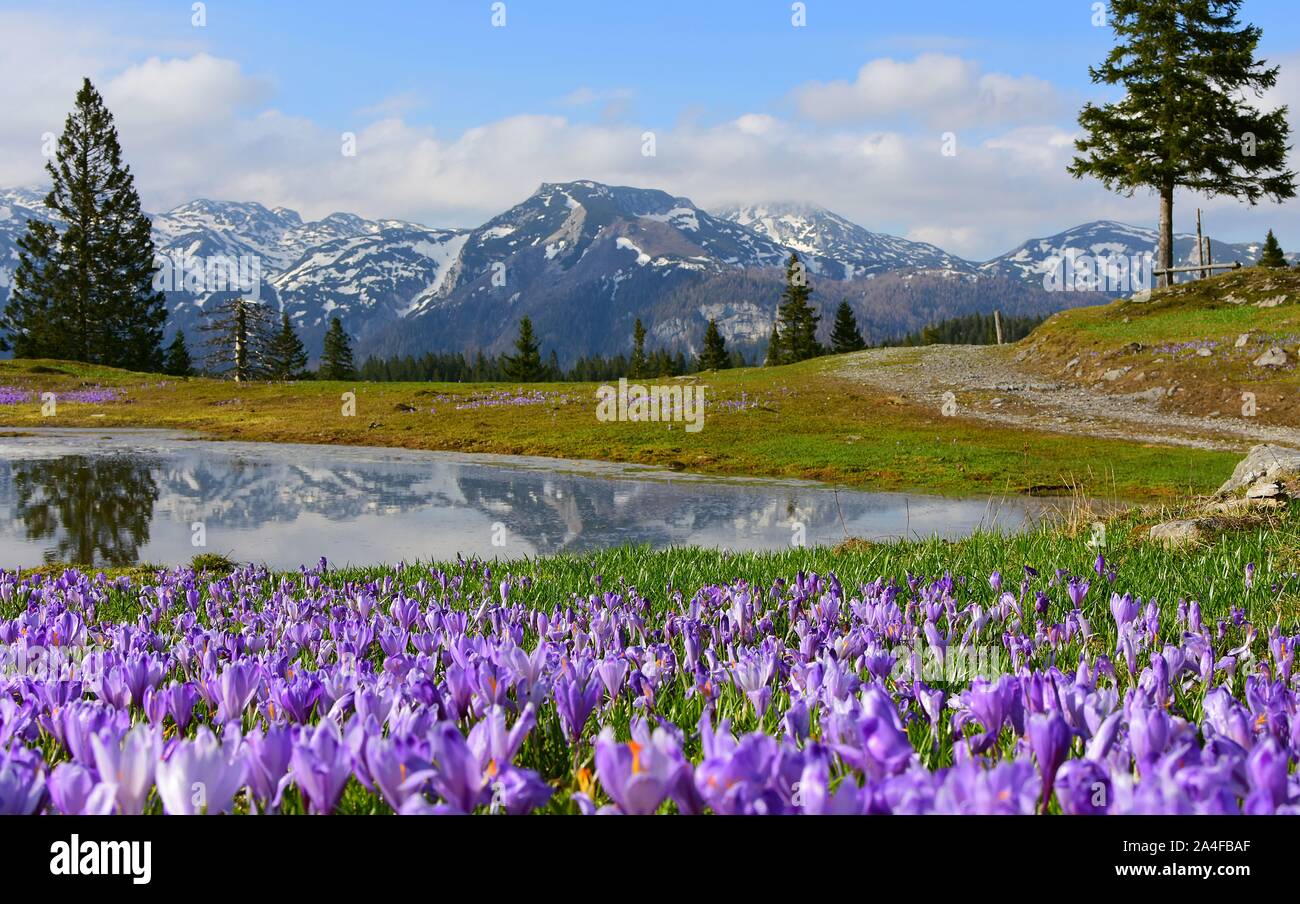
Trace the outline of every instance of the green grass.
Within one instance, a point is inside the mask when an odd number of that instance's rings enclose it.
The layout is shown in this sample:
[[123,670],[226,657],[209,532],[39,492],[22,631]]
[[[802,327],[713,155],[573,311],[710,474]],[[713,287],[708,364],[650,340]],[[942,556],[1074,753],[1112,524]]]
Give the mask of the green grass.
[[[557,394],[554,402],[535,406],[459,409],[455,405],[513,385],[472,384],[307,382],[241,384],[196,378],[178,379],[51,361],[0,361],[0,385],[56,392],[96,385],[123,389],[124,400],[101,405],[60,403],[55,418],[43,417],[38,402],[0,407],[0,429],[59,426],[116,428],[149,427],[187,430],[216,439],[363,445],[598,460],[649,465],[706,474],[810,479],[861,488],[986,495],[1025,493],[1040,488],[1077,488],[1093,496],[1177,498],[1187,493],[1212,490],[1228,477],[1239,455],[1174,447],[1153,447],[1119,440],[1018,429],[960,417],[944,417],[936,407],[881,392],[835,374],[840,361],[832,357],[779,368],[751,368],[700,375],[709,402],[703,431],[687,434],[681,424],[601,422],[596,419],[595,384],[534,384],[529,388]],[[343,416],[341,395],[356,393],[356,417]],[[744,410],[727,410],[716,403],[743,399],[756,403]]]
[[[1236,414],[1242,406],[1241,394],[1247,390],[1257,396],[1259,424],[1300,427],[1300,372],[1294,365],[1300,353],[1300,270],[1275,270],[1251,267],[1153,292],[1148,301],[1121,300],[1108,305],[1073,309],[1054,316],[1025,341],[1027,365],[1056,378],[1073,362],[1084,382],[1096,383],[1107,370],[1128,368],[1122,379],[1099,384],[1114,392],[1136,392],[1156,386],[1178,385],[1179,393],[1161,403],[1189,415]],[[1256,367],[1253,362],[1274,345],[1282,348],[1290,357],[1290,365],[1279,368]],[[1275,307],[1259,308],[1256,303],[1284,296],[1286,300]],[[1211,349],[1209,357],[1197,354],[1201,346]],[[1237,346],[1238,338],[1247,335],[1245,345]]]

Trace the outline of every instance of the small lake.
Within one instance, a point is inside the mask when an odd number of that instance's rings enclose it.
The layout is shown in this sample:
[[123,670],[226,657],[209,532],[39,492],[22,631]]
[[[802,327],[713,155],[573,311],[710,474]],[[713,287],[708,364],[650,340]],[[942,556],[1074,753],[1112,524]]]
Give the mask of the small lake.
[[591,550],[642,542],[657,548],[693,545],[738,551],[788,549],[801,531],[806,545],[835,544],[847,538],[960,537],[984,526],[1018,531],[1043,513],[1043,502],[1029,499],[960,499],[836,489],[812,482],[706,478],[642,467],[521,457],[471,455],[374,448],[205,441],[169,431],[68,429],[0,430],[0,568],[30,567],[49,561],[103,565],[187,563],[196,553],[209,552],[289,570],[325,557],[337,565],[455,558],[457,554],[504,558]]

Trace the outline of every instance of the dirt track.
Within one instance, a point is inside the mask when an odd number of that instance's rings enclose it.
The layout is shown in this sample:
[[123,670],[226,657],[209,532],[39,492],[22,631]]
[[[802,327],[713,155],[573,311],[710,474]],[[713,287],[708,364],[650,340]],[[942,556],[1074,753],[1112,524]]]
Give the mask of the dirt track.
[[1255,444],[1269,442],[1300,448],[1300,429],[1262,425],[1245,417],[1196,417],[1161,410],[1159,401],[1143,394],[1106,394],[1072,382],[1055,382],[1020,369],[1015,362],[1016,347],[935,345],[915,348],[874,349],[846,356],[837,371],[838,375],[878,387],[908,401],[931,404],[942,411],[946,400],[952,403],[947,410],[958,416],[1053,432],[1128,439],[1139,442],[1242,452]]

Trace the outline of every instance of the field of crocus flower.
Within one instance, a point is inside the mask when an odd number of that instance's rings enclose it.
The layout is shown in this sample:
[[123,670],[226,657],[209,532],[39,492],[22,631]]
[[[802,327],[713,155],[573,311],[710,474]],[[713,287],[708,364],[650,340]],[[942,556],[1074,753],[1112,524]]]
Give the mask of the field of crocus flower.
[[226,573],[141,568],[114,576],[53,568],[0,574],[0,813],[683,813],[687,814],[1300,813],[1296,592],[1296,520],[1290,517],[1178,555],[1122,538],[1104,552],[1046,527],[1028,534],[756,555],[625,548],[591,556],[336,570],[324,562],[284,575],[246,566]]

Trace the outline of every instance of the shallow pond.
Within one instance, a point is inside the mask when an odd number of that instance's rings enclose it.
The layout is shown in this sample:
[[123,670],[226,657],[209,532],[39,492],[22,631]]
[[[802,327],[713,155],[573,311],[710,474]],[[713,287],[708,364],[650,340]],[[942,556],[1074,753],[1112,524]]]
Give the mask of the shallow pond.
[[508,557],[590,550],[634,542],[659,547],[695,545],[741,551],[789,548],[793,543],[835,544],[849,536],[873,539],[936,535],[955,539],[981,527],[1020,530],[1044,511],[1040,501],[1025,499],[964,499],[844,490],[810,482],[704,478],[641,467],[535,458],[470,455],[371,448],[202,441],[169,431],[60,429],[0,432],[0,568],[29,567],[46,561],[120,565],[137,563],[182,564],[203,551],[288,569],[326,557],[336,565],[454,558],[457,554]]

